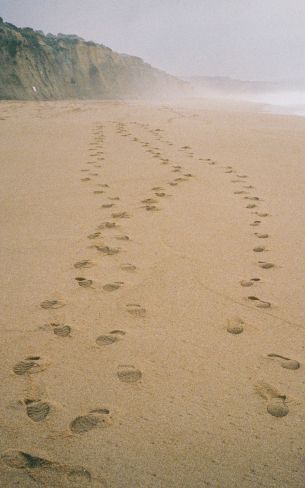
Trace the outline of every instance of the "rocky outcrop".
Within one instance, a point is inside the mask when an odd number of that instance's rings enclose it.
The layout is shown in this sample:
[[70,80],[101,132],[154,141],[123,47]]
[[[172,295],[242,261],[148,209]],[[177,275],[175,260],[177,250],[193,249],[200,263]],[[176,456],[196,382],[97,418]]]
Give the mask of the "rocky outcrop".
[[39,100],[50,100],[74,98],[93,99],[137,98],[157,96],[161,94],[181,93],[186,90],[187,84],[168,74],[152,67],[141,59],[133,56],[119,54],[104,46],[93,42],[87,42],[75,35],[53,34],[44,35],[42,31],[35,31],[30,28],[19,28],[0,19],[0,99]]

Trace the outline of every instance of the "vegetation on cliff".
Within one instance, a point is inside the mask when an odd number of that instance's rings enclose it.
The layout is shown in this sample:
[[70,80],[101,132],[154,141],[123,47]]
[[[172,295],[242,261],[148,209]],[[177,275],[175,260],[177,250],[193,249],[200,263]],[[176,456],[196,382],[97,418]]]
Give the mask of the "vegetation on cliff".
[[4,22],[0,17],[0,99],[45,100],[75,98],[98,98],[102,99],[125,98],[137,98],[184,91],[186,84],[176,78],[150,66],[140,58],[116,53],[109,48],[93,42],[87,42],[76,35],[57,34],[57,36],[28,28],[19,28],[10,23]]

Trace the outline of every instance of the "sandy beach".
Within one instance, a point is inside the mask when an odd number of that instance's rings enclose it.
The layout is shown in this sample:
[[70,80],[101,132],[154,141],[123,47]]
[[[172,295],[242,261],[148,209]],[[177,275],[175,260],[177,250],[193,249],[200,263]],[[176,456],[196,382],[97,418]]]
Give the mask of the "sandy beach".
[[65,101],[61,102],[0,102],[1,183],[1,329],[0,410],[1,414],[0,475],[2,487],[183,488],[304,488],[305,469],[304,434],[305,408],[304,309],[305,243],[305,160],[304,118],[260,113],[251,106],[214,103],[147,104],[140,102]]

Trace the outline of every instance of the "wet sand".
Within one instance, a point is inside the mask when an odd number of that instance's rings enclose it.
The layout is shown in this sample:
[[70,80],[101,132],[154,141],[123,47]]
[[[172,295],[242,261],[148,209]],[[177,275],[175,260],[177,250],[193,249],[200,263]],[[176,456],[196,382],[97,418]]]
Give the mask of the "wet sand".
[[304,306],[305,118],[256,113],[250,106],[152,105],[136,102],[66,102],[42,103],[0,102],[1,178],[1,311],[0,480],[4,487],[195,488],[304,487],[304,466],[305,375],[304,346],[305,311]]

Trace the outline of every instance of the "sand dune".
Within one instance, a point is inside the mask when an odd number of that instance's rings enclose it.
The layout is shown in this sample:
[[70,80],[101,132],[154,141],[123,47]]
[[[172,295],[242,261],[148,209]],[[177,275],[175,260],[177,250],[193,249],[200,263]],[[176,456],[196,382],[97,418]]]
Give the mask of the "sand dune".
[[0,476],[2,487],[28,487],[197,488],[304,487],[303,423],[305,419],[304,389],[304,266],[303,251],[305,239],[304,214],[304,119],[255,113],[249,106],[153,105],[135,102],[2,102],[1,106],[1,251],[1,402]]

